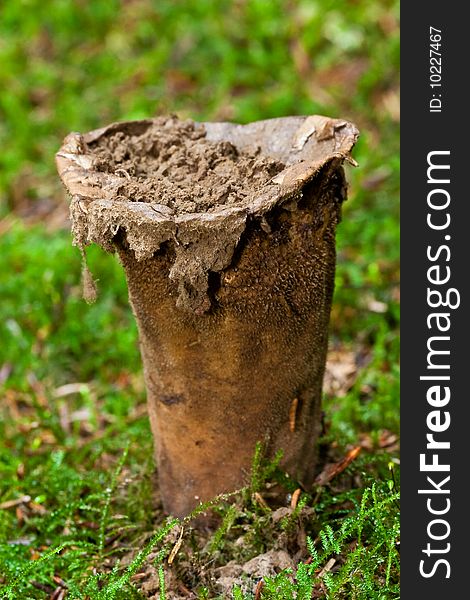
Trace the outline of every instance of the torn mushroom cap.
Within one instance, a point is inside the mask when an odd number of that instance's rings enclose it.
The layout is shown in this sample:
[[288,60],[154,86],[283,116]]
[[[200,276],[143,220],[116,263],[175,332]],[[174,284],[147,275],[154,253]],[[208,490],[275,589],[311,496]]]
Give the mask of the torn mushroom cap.
[[121,131],[129,135],[140,135],[156,123],[152,120],[117,123],[85,134],[73,133],[68,135],[56,156],[56,162],[61,179],[72,198],[70,209],[74,243],[82,248],[93,242],[110,251],[114,251],[114,238],[119,230],[124,231],[130,248],[138,260],[149,258],[158,250],[163,242],[171,240],[175,241],[175,260],[169,274],[170,278],[177,283],[179,292],[178,305],[199,314],[209,309],[210,303],[207,293],[209,272],[219,272],[229,266],[240,238],[245,229],[248,217],[259,219],[261,226],[265,221],[265,215],[276,207],[300,198],[303,186],[315,177],[319,170],[329,164],[333,170],[345,160],[355,165],[350,153],[359,135],[357,128],[350,122],[316,115],[304,117],[289,117],[259,121],[245,125],[226,123],[196,123],[196,127],[205,127],[207,140],[215,142],[228,141],[241,150],[257,145],[263,155],[283,162],[287,167],[236,206],[223,206],[209,213],[174,214],[171,209],[156,202],[149,203],[115,201],[116,191],[122,180],[120,176],[99,171],[94,168],[94,156],[87,145],[106,135]]

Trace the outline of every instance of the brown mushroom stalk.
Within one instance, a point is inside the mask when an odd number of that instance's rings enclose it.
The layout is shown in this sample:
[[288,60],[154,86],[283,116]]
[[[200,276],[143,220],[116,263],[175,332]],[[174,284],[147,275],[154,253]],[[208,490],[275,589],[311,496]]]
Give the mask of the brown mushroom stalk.
[[245,483],[257,441],[266,441],[270,454],[283,449],[282,465],[293,478],[308,488],[314,479],[321,396],[335,268],[335,231],[347,191],[342,163],[348,160],[359,133],[353,124],[320,116],[280,118],[242,125],[180,121],[173,117],[116,124],[85,134],[69,134],[56,157],[58,171],[71,197],[71,214],[74,243],[83,249],[92,242],[109,251],[117,251],[126,273],[130,300],[138,325],[150,419],[155,445],[160,489],[166,511],[178,516],[187,515],[196,505],[222,492],[234,490]]

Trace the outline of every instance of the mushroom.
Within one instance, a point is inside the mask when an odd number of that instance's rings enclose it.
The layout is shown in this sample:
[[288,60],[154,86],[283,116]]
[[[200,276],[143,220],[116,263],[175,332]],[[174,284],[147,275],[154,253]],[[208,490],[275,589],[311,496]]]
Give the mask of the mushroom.
[[329,319],[334,283],[335,259],[335,230],[347,192],[342,162],[354,162],[350,154],[359,134],[354,124],[320,116],[298,116],[260,121],[247,124],[182,122],[174,117],[119,123],[85,134],[69,134],[56,156],[58,172],[71,198],[71,214],[74,243],[83,249],[92,242],[119,255],[126,274],[130,302],[137,321],[161,494],[166,512],[185,517],[199,503],[241,486],[248,475],[256,443],[263,441],[270,456],[282,449],[282,467],[305,488],[314,481]]

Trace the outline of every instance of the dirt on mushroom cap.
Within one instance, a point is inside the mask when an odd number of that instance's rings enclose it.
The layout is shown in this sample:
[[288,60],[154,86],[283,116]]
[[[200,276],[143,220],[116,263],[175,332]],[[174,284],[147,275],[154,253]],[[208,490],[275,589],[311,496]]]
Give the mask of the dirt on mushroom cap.
[[[56,156],[59,173],[71,197],[70,211],[74,244],[83,249],[94,242],[108,251],[114,252],[119,239],[140,261],[150,258],[167,245],[172,249],[172,263],[168,276],[176,285],[177,306],[198,314],[206,313],[212,305],[208,291],[210,273],[219,273],[230,266],[243,234],[253,227],[269,231],[269,219],[277,209],[293,210],[302,198],[304,186],[319,176],[329,178],[349,156],[359,133],[354,125],[341,120],[315,115],[307,117],[291,117],[261,121],[245,125],[181,121],[174,116],[113,124],[85,134],[70,133]],[[320,215],[321,207],[316,205],[314,213]]]
[[95,158],[94,167],[97,171],[109,173],[122,177],[122,184],[115,189],[114,199],[118,201],[157,202],[172,209],[176,214],[210,212],[222,206],[233,206],[246,203],[247,197],[267,183],[286,166],[281,162],[261,155],[259,145],[242,151],[227,141],[214,142],[206,139],[205,127],[190,120],[181,121],[174,117],[160,117],[141,135],[132,135],[122,131],[113,132],[88,145]]

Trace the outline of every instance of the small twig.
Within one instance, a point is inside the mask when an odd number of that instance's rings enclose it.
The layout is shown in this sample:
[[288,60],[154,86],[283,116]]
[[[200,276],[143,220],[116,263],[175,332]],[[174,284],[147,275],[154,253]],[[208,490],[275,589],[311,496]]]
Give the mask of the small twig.
[[260,505],[267,510],[271,510],[269,506],[259,492],[255,492],[253,495],[254,500]]
[[360,452],[362,447],[356,446],[348,452],[344,458],[337,462],[326,466],[324,470],[319,474],[315,480],[315,484],[323,486],[330,482],[332,479],[341,473],[353,462]]
[[297,506],[299,498],[301,493],[301,489],[299,488],[298,488],[293,492],[292,497],[290,503],[290,508],[294,510]]
[[31,585],[36,588],[49,594],[53,593],[53,589],[52,586],[33,580],[30,581]]
[[18,505],[23,504],[29,503],[31,500],[31,496],[27,495],[25,495],[17,499],[6,501],[2,503],[0,503],[0,509],[6,509],[18,506]]
[[186,596],[191,596],[192,594],[192,593],[182,582],[178,582],[178,589]]
[[171,565],[181,547],[182,543],[183,535],[184,531],[184,527],[182,525],[180,532],[179,537],[172,550],[169,556],[168,560],[168,564]]
[[318,578],[320,578],[324,577],[325,574],[330,571],[336,562],[336,560],[335,558],[331,558],[322,569],[318,575]]
[[254,595],[254,600],[260,600],[261,598],[262,591],[264,586],[264,581],[262,578],[257,584]]
[[297,397],[293,399],[289,412],[289,428],[291,433],[295,433],[296,422],[298,403],[298,399]]
[[65,582],[60,576],[56,575],[54,575],[53,578],[54,583],[61,587],[66,588],[67,586]]
[[59,586],[54,591],[50,597],[50,600],[62,600],[66,597],[65,596],[67,590],[63,587]]

